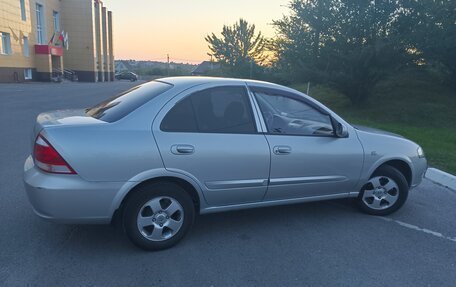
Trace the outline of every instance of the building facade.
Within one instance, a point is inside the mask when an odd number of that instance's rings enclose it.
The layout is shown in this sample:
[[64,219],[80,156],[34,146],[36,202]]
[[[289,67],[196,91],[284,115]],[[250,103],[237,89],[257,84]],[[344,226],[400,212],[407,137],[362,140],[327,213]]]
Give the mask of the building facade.
[[94,82],[114,80],[114,67],[112,16],[112,12],[107,10],[102,1],[96,0],[0,0],[0,82],[19,82],[31,80],[38,81],[50,81],[66,75],[71,75],[73,80]]

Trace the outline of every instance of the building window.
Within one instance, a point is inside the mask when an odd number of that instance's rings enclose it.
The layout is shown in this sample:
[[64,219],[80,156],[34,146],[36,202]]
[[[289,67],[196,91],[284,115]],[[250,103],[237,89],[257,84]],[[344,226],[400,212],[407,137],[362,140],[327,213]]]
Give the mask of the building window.
[[36,27],[37,31],[37,43],[40,44],[45,44],[45,34],[44,21],[44,17],[43,6],[40,4],[36,4],[36,17],[37,23]]
[[32,78],[32,70],[33,69],[28,68],[24,69],[24,76],[25,80],[31,80]]
[[21,16],[22,20],[25,21],[26,21],[26,13],[25,4],[25,0],[20,0]]
[[0,50],[0,54],[2,54],[7,55],[12,54],[11,46],[10,33],[0,32],[1,39]]
[[28,37],[25,37],[24,35],[23,40],[23,54],[25,57],[29,57],[29,44]]
[[56,32],[60,31],[60,16],[59,12],[55,11],[53,11],[53,20],[54,28],[54,32]]

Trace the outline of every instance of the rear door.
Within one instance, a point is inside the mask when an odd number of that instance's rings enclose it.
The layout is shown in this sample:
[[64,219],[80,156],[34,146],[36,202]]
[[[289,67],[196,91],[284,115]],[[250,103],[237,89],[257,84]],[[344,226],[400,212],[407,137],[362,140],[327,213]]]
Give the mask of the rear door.
[[263,134],[259,133],[257,126],[258,116],[253,113],[251,100],[244,85],[225,86],[216,86],[212,84],[196,87],[178,95],[165,105],[154,121],[153,130],[165,167],[171,171],[186,174],[199,182],[208,203],[215,206],[261,201],[266,193],[269,173],[270,156],[268,144]]

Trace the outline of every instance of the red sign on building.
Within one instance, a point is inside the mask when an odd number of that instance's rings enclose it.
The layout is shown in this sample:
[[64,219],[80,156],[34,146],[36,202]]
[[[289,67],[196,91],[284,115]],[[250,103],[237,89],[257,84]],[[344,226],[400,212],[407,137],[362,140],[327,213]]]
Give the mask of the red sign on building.
[[64,48],[55,46],[47,45],[35,45],[35,53],[38,54],[44,54],[58,56],[63,56],[63,49]]

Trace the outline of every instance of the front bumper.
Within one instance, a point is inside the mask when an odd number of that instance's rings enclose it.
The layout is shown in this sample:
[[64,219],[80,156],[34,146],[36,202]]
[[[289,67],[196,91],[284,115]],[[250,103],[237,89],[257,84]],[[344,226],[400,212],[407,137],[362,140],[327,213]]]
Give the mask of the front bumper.
[[124,182],[90,182],[83,179],[77,175],[52,174],[41,171],[33,164],[33,159],[29,156],[24,165],[24,184],[28,198],[36,214],[41,218],[55,222],[68,223],[109,223],[112,216],[112,204],[115,197],[118,192],[124,184]]
[[412,181],[411,188],[413,188],[419,185],[424,177],[428,167],[428,163],[425,157],[419,158],[418,157],[413,159],[412,158],[412,162],[414,170],[413,175]]

